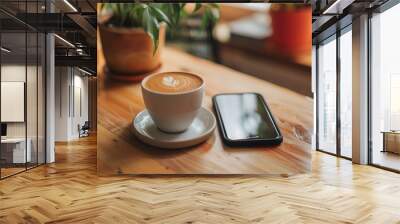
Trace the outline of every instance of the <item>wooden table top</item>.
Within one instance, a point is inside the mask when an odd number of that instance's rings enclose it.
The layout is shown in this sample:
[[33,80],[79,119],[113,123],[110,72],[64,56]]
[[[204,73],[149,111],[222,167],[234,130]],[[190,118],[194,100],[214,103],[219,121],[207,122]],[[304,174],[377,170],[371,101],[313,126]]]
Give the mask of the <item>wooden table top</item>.
[[215,130],[213,136],[203,144],[191,148],[172,150],[160,149],[145,145],[135,138],[130,129],[131,122],[135,115],[144,109],[144,105],[139,84],[119,81],[109,79],[106,73],[105,64],[101,50],[98,53],[98,81],[99,85],[98,98],[98,142],[97,163],[99,175],[129,174],[133,175],[148,174],[253,174],[276,175],[290,175],[309,171],[311,162],[311,139],[313,127],[313,102],[311,98],[296,93],[289,90],[220,65],[195,57],[174,49],[166,47],[163,52],[163,64],[157,72],[164,71],[187,71],[199,74],[203,77],[206,83],[206,93],[203,104],[207,109],[212,109],[211,97],[215,94],[237,92],[257,92],[263,95],[270,107],[284,138],[282,145],[271,147],[245,148],[233,148],[226,146],[222,143],[218,129]]

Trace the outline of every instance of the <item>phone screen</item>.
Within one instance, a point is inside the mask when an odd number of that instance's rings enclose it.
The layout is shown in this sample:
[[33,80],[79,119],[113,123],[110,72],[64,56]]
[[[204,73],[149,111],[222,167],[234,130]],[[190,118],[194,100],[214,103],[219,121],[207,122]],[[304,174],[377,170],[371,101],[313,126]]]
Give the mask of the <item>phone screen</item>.
[[227,137],[232,140],[251,139],[274,139],[280,136],[275,124],[261,96],[253,93],[245,93],[241,94],[229,94],[216,96],[215,99]]

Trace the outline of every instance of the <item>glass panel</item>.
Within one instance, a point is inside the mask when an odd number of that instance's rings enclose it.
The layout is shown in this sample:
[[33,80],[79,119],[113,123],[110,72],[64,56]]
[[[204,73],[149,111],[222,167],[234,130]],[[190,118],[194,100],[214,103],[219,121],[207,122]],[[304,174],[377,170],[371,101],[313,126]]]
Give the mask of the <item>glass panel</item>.
[[26,161],[29,161],[31,152],[26,150],[26,131],[25,108],[26,74],[26,32],[3,32],[1,35],[1,44],[3,48],[8,50],[1,50],[1,119],[3,130],[1,144],[2,178],[16,173],[25,170]]
[[347,157],[352,158],[352,34],[351,30],[341,35],[340,40],[340,70],[340,109],[341,131],[341,155]]
[[[38,33],[34,30],[28,29],[27,32],[27,90],[26,98],[27,109],[27,150],[31,151],[27,166],[29,168],[37,166],[38,162],[38,61],[38,40]],[[38,13],[38,5],[36,1],[31,2],[27,2],[26,13]],[[39,17],[33,17],[33,20],[37,19]],[[33,21],[31,22],[35,23],[38,21]]]
[[336,153],[336,41],[335,39],[327,43],[319,46],[318,51],[318,120],[318,149],[332,153]]
[[38,37],[39,38],[38,45],[38,164],[41,164],[45,163],[45,68],[44,70],[45,64],[45,56],[46,58],[45,49],[45,34],[39,34]]
[[38,130],[38,110],[37,106],[38,102],[38,90],[37,86],[38,76],[38,67],[37,69],[38,58],[37,45],[38,37],[36,32],[28,32],[27,35],[27,60],[27,93],[26,97],[27,105],[27,143],[28,143],[27,147],[28,151],[31,151],[27,166],[29,168],[37,165],[37,161],[38,155],[37,153],[38,149],[37,134]]
[[372,49],[371,100],[371,110],[372,163],[389,168],[400,170],[400,105],[399,101],[400,93],[400,64],[398,58],[398,52],[400,52],[400,30],[393,28],[398,26],[398,21],[400,21],[400,5],[397,5],[392,8],[380,14],[374,15],[371,20],[372,30]]

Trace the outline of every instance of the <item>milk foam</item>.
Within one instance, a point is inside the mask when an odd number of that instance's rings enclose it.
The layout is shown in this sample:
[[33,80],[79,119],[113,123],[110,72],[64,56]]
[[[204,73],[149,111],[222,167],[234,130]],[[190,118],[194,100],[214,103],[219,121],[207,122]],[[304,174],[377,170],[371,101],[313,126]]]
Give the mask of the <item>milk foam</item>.
[[162,73],[157,75],[153,75],[145,84],[149,89],[154,90],[160,92],[183,92],[192,90],[197,88],[202,85],[202,79],[194,75],[183,73],[178,72],[174,73]]
[[174,79],[174,77],[170,76],[165,76],[162,81],[163,85],[171,87],[175,87],[179,84],[179,80]]

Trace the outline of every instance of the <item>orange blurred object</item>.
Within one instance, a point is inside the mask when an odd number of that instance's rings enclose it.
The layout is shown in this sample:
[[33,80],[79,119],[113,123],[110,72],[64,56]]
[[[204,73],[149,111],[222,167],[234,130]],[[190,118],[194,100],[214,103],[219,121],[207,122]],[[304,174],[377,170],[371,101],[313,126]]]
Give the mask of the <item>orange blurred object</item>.
[[281,50],[287,53],[300,53],[305,52],[311,50],[312,44],[312,13],[310,7],[301,7],[299,8],[291,9],[287,9],[283,8],[270,11],[271,20],[273,32],[272,39],[276,46]]

